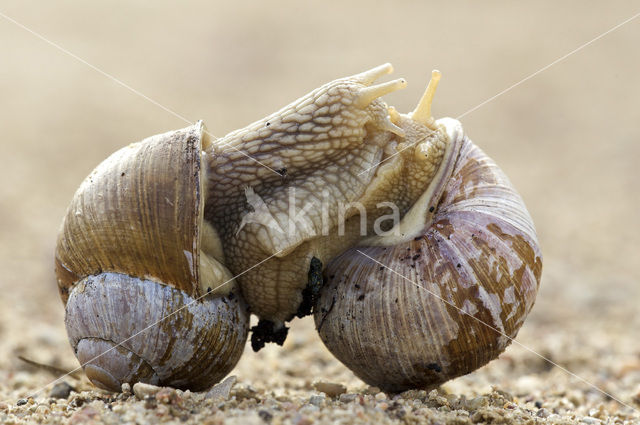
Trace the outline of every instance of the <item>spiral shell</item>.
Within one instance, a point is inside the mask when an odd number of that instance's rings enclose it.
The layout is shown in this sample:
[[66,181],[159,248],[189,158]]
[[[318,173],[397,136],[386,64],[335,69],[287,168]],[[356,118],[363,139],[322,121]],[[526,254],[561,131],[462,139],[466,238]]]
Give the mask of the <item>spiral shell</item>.
[[66,324],[71,344],[88,376],[97,386],[118,391],[122,383],[142,381],[195,389],[207,388],[221,378],[237,363],[247,337],[248,327],[248,311],[223,263],[224,259],[214,230],[203,218],[203,174],[201,163],[203,144],[208,144],[203,125],[199,123],[184,129],[154,136],[119,150],[97,167],[85,180],[76,193],[63,223],[56,250],[56,269],[61,296],[66,305]]
[[389,391],[433,387],[449,379],[469,373],[497,357],[514,338],[534,303],[541,275],[541,255],[532,221],[521,198],[495,163],[463,134],[460,124],[454,120],[439,120],[446,127],[450,142],[449,152],[437,177],[406,217],[421,223],[416,233],[403,234],[401,241],[369,240],[344,252],[330,262],[325,270],[326,281],[315,309],[315,322],[322,340],[333,354],[366,382]]

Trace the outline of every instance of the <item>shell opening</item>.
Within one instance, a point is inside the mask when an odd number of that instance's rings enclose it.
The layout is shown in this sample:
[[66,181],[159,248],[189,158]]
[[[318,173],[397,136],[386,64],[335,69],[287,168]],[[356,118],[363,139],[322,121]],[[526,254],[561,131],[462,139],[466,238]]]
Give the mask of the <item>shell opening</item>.
[[357,245],[362,246],[393,246],[410,240],[418,236],[429,223],[433,212],[430,207],[436,205],[453,168],[460,145],[463,139],[463,132],[461,122],[447,117],[434,122],[434,126],[441,126],[448,141],[441,164],[437,172],[424,192],[396,225],[383,235],[375,235],[362,239]]

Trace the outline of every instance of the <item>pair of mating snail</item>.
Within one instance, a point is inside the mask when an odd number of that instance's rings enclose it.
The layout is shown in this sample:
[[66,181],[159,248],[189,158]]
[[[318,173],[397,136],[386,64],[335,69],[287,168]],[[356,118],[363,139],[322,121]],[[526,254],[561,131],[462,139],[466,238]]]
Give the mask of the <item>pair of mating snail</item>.
[[514,337],[534,303],[541,272],[541,256],[533,224],[523,202],[499,167],[466,137],[458,120],[431,118],[431,100],[440,75],[436,72],[415,112],[401,115],[379,98],[406,85],[403,79],[374,85],[375,80],[393,70],[388,64],[328,83],[264,119],[214,141],[201,123],[136,142],[112,154],[85,179],[71,202],[58,239],[55,261],[60,294],[66,306],[66,326],[71,344],[89,379],[99,387],[119,392],[122,383],[145,382],[195,390],[205,389],[224,377],[239,360],[247,339],[251,312],[261,318],[252,335],[254,350],[271,341],[282,343],[286,334],[285,322],[313,312],[317,330],[328,349],[364,381],[388,391],[430,387],[472,371],[497,357]]

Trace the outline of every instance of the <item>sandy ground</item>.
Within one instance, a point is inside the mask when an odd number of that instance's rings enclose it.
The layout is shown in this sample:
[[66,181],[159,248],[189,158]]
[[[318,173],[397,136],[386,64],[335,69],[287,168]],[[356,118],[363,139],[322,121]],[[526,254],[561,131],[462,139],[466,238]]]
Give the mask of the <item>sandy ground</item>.
[[[76,390],[63,399],[51,398],[53,374],[24,364],[18,356],[70,370],[78,365],[67,342],[53,272],[52,255],[59,222],[76,187],[97,163],[121,146],[146,136],[185,126],[184,121],[60,51],[4,18],[0,18],[0,413],[0,423],[171,422],[307,424],[318,423],[640,423],[640,269],[638,256],[640,195],[638,161],[640,154],[640,18],[626,25],[462,118],[468,135],[500,164],[523,196],[534,219],[545,257],[542,284],[537,303],[514,344],[496,361],[470,375],[446,383],[437,391],[386,395],[364,385],[324,349],[308,319],[294,322],[285,348],[270,347],[256,354],[248,349],[233,374],[238,380],[230,390],[207,395],[164,390],[158,394],[116,396],[93,390],[85,378],[64,378]],[[435,116],[458,116],[640,11],[632,1],[608,4],[580,2],[395,2],[379,7],[370,2],[271,2],[229,6],[190,1],[179,8],[168,2],[110,2],[99,5],[76,1],[32,2],[2,1],[0,11],[189,120],[203,119],[214,134],[221,135],[261,117],[326,81],[390,61],[410,87],[385,99],[403,112],[413,109],[432,68],[438,67],[444,75],[434,106]],[[329,397],[312,385],[319,380],[345,385],[345,394]],[[537,353],[560,365],[547,363]]]

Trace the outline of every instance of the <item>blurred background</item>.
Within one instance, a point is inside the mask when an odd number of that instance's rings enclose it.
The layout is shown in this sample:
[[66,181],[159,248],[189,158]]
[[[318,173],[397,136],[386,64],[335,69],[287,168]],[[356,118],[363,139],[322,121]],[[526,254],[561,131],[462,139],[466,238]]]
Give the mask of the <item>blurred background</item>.
[[[103,159],[122,146],[151,135],[186,126],[186,122],[49,44],[57,45],[191,121],[203,119],[211,132],[219,137],[268,114],[327,81],[391,61],[395,68],[394,77],[406,77],[409,87],[384,98],[402,112],[412,111],[435,67],[444,74],[433,105],[433,115],[457,117],[639,12],[637,2],[623,1],[605,5],[580,1],[554,2],[391,2],[378,5],[365,1],[316,3],[295,1],[247,2],[165,2],[112,1],[103,3],[74,1],[38,2],[4,0],[0,12],[48,39],[49,43],[0,16],[0,332],[0,399],[21,396],[51,380],[49,375],[31,370],[16,358],[20,355],[69,369],[77,366],[67,341],[53,271],[53,251],[59,224],[71,197],[83,178]],[[628,402],[640,389],[640,257],[639,253],[640,169],[640,17],[461,118],[468,135],[500,164],[522,195],[535,221],[544,255],[544,273],[537,303],[517,340]],[[315,334],[312,321],[296,319],[284,350],[272,346],[256,354],[248,350],[234,374],[254,386],[280,391],[307,388],[310,382],[323,377],[356,388],[365,386],[328,354]],[[492,383],[516,394],[551,394],[572,389],[587,399],[606,400],[603,395],[516,344],[499,359],[476,373],[445,384],[451,392],[484,392]]]

